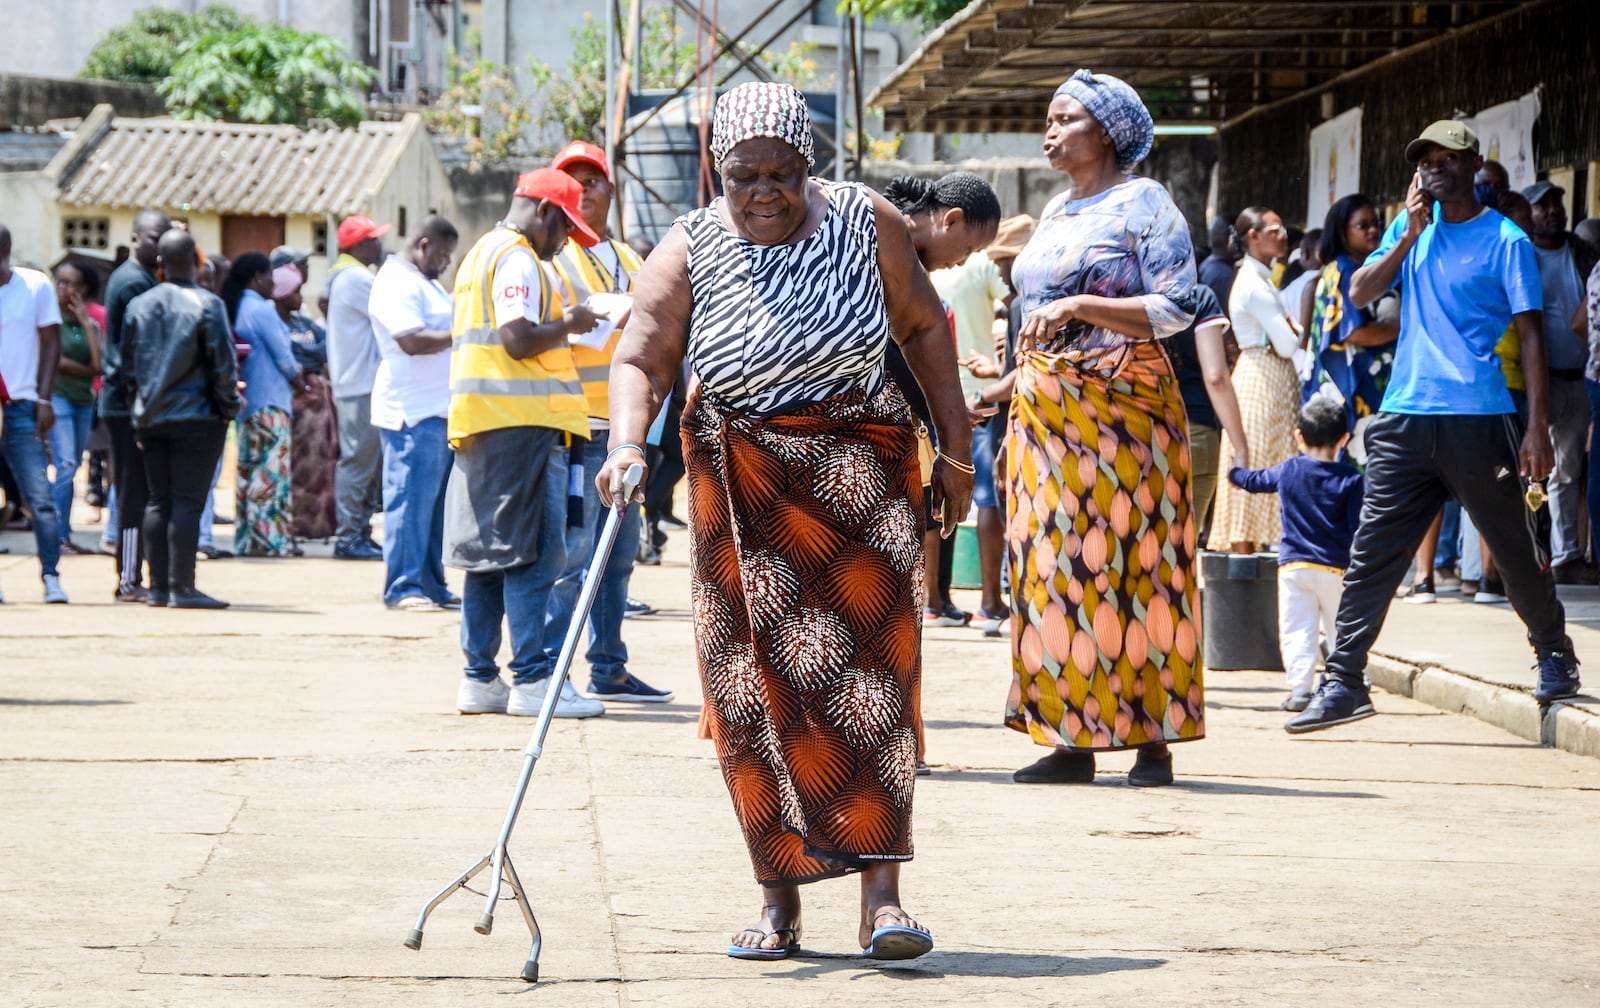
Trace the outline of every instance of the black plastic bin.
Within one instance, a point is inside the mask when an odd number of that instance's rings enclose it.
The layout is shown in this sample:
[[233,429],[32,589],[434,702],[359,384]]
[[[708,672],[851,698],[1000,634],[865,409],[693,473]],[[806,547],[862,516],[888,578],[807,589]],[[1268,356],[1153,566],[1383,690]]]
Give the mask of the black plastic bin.
[[1203,657],[1207,669],[1283,671],[1279,649],[1277,581],[1278,556],[1273,553],[1238,554],[1202,551],[1200,555]]

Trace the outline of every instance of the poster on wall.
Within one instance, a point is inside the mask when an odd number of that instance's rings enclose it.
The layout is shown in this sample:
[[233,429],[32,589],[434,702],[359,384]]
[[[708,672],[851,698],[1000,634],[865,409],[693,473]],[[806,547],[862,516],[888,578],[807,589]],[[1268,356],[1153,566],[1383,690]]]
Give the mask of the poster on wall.
[[1512,188],[1520,190],[1538,181],[1532,136],[1534,125],[1540,113],[1539,95],[1536,89],[1518,99],[1485,108],[1476,115],[1464,120],[1478,136],[1480,153],[1485,159],[1498,161],[1506,168]]
[[1344,195],[1360,192],[1360,158],[1362,110],[1358,107],[1346,111],[1316,127],[1310,133],[1310,161],[1307,227],[1320,227],[1331,204]]

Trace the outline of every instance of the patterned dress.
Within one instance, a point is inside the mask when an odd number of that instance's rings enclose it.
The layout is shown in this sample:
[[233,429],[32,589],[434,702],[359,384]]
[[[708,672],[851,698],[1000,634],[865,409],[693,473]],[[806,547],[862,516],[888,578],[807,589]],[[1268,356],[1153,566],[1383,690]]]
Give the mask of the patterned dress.
[[292,417],[288,411],[275,407],[265,407],[238,422],[235,549],[239,556],[286,556],[291,548],[291,445]]
[[1347,343],[1350,334],[1375,320],[1372,308],[1356,308],[1350,297],[1350,285],[1354,274],[1361,264],[1345,253],[1324,267],[1316,283],[1311,329],[1308,346],[1316,361],[1311,376],[1302,386],[1301,401],[1306,401],[1328,383],[1338,390],[1347,406],[1350,431],[1357,432],[1378,411],[1391,376],[1395,348],[1393,344],[1375,347],[1356,347]]
[[[1267,469],[1286,461],[1298,452],[1294,435],[1299,405],[1299,379],[1292,361],[1272,348],[1269,332],[1294,335],[1287,316],[1271,285],[1269,269],[1259,261],[1247,255],[1240,263],[1228,306],[1241,351],[1231,376],[1249,449],[1250,468]],[[1276,494],[1247,492],[1225,479],[1219,480],[1208,546],[1214,550],[1228,550],[1234,542],[1250,542],[1259,547],[1278,542],[1281,537],[1280,503]],[[1220,458],[1231,458],[1233,451],[1229,437],[1224,432]]]
[[898,390],[884,380],[882,359],[889,336],[871,196],[858,185],[823,183],[832,205],[816,232],[795,244],[760,246],[739,239],[710,208],[684,216],[693,304],[687,356],[698,382],[684,409],[683,432],[692,536],[691,572],[697,650],[710,730],[759,883],[770,886],[794,885],[912,856],[911,813],[917,742],[912,704],[919,688],[922,573],[920,481],[908,409]]
[[[1203,679],[1199,649],[1187,425],[1178,383],[1160,345],[1080,323],[1068,324],[1049,347],[1019,354],[1017,386],[1007,421],[1003,478],[1014,617],[1013,676],[1004,723],[1040,744],[1089,751],[1198,739],[1204,735]],[[1187,226],[1161,185],[1134,177],[1097,196],[1077,201],[1058,196],[1045,210],[1038,229],[1012,269],[1025,313],[1063,296],[1079,293],[1142,299],[1157,338],[1182,332],[1193,317],[1195,272]]]

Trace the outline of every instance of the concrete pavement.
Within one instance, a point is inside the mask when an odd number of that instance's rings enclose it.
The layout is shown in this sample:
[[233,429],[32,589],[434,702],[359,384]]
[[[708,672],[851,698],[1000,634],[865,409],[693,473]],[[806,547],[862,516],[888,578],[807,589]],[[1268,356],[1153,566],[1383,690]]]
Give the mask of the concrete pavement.
[[1544,707],[1531,698],[1538,679],[1525,628],[1508,604],[1484,605],[1464,600],[1458,592],[1441,593],[1433,605],[1414,605],[1400,600],[1393,604],[1368,671],[1369,679],[1391,693],[1408,696],[1442,709],[1470,714],[1520,737],[1592,757],[1600,757],[1600,589],[1590,584],[1557,587],[1567,614],[1568,632],[1582,665],[1585,693],[1576,698]]
[[[531,720],[454,714],[457,617],[384,611],[377,601],[378,566],[322,559],[204,563],[200,586],[236,604],[216,615],[111,605],[110,557],[65,558],[62,577],[74,605],[42,607],[26,538],[12,533],[0,572],[0,789],[7,810],[0,838],[0,1004],[214,1006],[478,1005],[517,995],[546,1005],[912,1005],[1151,1003],[1214,1005],[1592,1005],[1600,1001],[1600,761],[1526,742],[1480,721],[1379,692],[1380,718],[1300,738],[1283,734],[1279,675],[1215,672],[1208,679],[1209,739],[1175,749],[1179,786],[1146,792],[1122,784],[1131,757],[1106,756],[1094,787],[1016,786],[1009,772],[1038,755],[1023,737],[996,727],[1009,675],[1005,643],[953,628],[927,634],[924,707],[935,774],[917,785],[917,861],[905,868],[906,903],[936,933],[937,951],[913,963],[874,967],[855,954],[856,885],[844,879],[807,887],[802,958],[782,963],[738,963],[720,954],[728,933],[753,921],[758,896],[710,745],[694,738],[698,703],[681,536],[660,568],[640,568],[634,590],[663,611],[627,625],[634,672],[679,694],[673,705],[611,709],[603,719],[555,724],[511,846],[546,933],[540,985],[517,981],[527,939],[513,908],[502,903],[491,937],[471,933],[483,901],[460,893],[436,911],[420,954],[400,947],[423,900],[490,847],[516,777]],[[1493,613],[1443,603],[1414,614],[1398,608],[1380,648],[1420,653],[1405,634],[1464,640],[1454,618],[1498,642]]]

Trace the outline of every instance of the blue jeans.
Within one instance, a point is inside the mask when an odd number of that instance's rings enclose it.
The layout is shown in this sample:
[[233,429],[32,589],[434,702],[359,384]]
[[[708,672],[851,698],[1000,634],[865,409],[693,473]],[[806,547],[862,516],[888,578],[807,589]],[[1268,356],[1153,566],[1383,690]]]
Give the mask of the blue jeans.
[[[590,643],[586,658],[591,666],[591,679],[603,682],[618,682],[625,678],[628,653],[622,638],[622,628],[630,579],[635,563],[642,520],[641,504],[631,502],[623,516],[612,551],[605,567],[590,616]],[[593,530],[596,542],[610,511],[601,507]]]
[[971,457],[974,470],[974,492],[972,502],[973,508],[997,508],[999,503],[995,476],[996,446],[993,430],[1005,423],[998,415],[985,420],[973,429],[971,439]]
[[197,543],[198,549],[214,548],[215,501],[215,489],[221,475],[223,460],[220,454],[214,471],[201,515]]
[[[559,657],[593,552],[609,513],[599,499],[596,479],[608,453],[605,439],[593,438],[583,448],[583,525],[566,529],[567,565],[554,587],[544,629],[543,660],[552,671]],[[598,588],[590,616],[591,639],[587,656],[594,678],[604,681],[620,681],[626,674],[627,651],[620,637],[628,584],[637,550],[633,545],[639,540],[640,506],[632,504],[624,518]]]
[[[1596,534],[1600,534],[1600,459],[1596,458],[1597,439],[1600,439],[1600,426],[1591,429],[1588,445],[1587,507],[1592,529],[1596,530]],[[1585,386],[1595,424],[1600,425],[1600,382],[1585,380]]]
[[518,685],[548,678],[553,670],[553,660],[545,660],[541,644],[553,586],[566,567],[567,449],[558,438],[545,461],[546,473],[544,506],[536,562],[504,570],[466,573],[463,597],[461,642],[466,659],[465,675],[486,683],[498,674],[497,658],[502,639],[501,620],[509,622],[513,655],[508,667]]
[[557,663],[575,608],[586,570],[592,557],[597,534],[596,520],[602,511],[595,480],[606,455],[606,442],[592,438],[585,442],[581,451],[583,467],[582,479],[583,495],[582,520],[579,525],[567,527],[565,531],[566,564],[552,590],[543,628],[541,668],[548,674]]
[[1445,502],[1440,536],[1434,563],[1435,569],[1443,568],[1458,563],[1460,556],[1460,524],[1461,510],[1459,504],[1453,497]]
[[61,395],[52,395],[52,403],[55,415],[55,423],[49,434],[51,458],[54,470],[51,492],[60,527],[60,538],[63,542],[71,537],[70,512],[74,494],[73,480],[88,444],[89,433],[95,414],[94,403],[77,407]]
[[440,603],[449,598],[442,561],[445,490],[453,455],[448,443],[446,419],[435,416],[397,430],[379,429],[382,451],[382,502],[384,514],[383,550],[386,569],[384,600],[389,606],[408,596],[423,596]]
[[51,484],[48,475],[48,453],[45,444],[36,437],[35,401],[19,400],[4,406],[4,429],[0,436],[0,448],[32,515],[32,524],[43,577],[57,575],[61,543],[60,524],[56,507],[52,499]]

